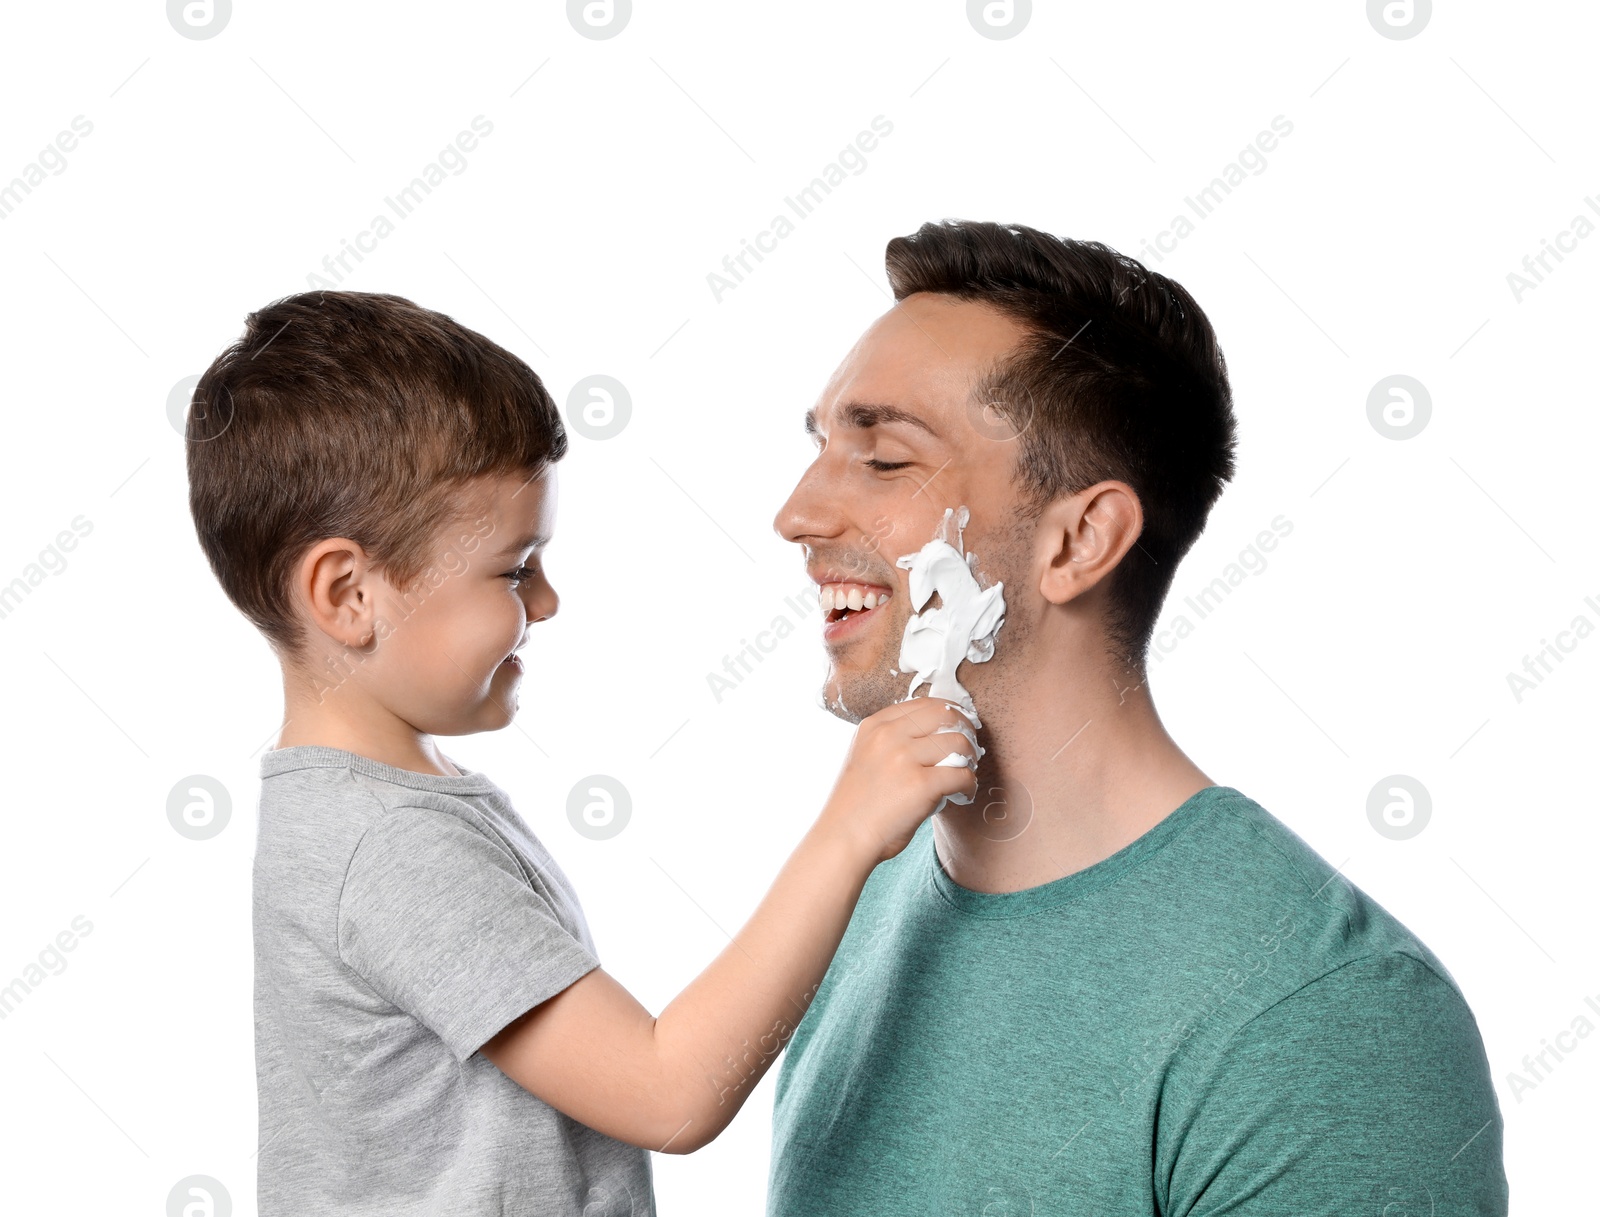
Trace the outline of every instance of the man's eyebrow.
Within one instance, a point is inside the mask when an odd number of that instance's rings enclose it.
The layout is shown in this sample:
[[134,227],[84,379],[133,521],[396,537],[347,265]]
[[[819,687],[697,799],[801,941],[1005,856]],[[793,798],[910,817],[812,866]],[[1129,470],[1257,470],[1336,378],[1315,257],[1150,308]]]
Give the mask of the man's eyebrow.
[[[904,423],[916,427],[935,439],[939,438],[937,431],[919,414],[901,407],[889,404],[857,402],[852,401],[840,406],[837,413],[842,426],[866,429],[889,423]],[[817,434],[816,412],[813,408],[807,412],[805,418],[805,429],[807,434],[813,436]]]

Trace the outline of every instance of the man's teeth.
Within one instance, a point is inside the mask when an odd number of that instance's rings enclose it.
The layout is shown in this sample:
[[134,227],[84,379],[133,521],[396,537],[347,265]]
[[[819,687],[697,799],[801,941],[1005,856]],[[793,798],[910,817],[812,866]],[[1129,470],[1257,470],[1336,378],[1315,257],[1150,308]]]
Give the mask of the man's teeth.
[[819,606],[824,613],[839,610],[870,610],[889,599],[889,594],[866,589],[859,585],[841,584],[823,584],[819,590]]

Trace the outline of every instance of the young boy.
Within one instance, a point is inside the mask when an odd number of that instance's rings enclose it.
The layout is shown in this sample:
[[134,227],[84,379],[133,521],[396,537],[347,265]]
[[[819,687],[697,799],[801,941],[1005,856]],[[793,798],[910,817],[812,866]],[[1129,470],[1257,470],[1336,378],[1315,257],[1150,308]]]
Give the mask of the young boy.
[[[287,297],[249,316],[244,335],[209,367],[195,390],[186,435],[191,510],[203,549],[227,596],[266,636],[282,666],[286,718],[275,748],[263,754],[253,897],[255,1035],[259,1101],[259,1203],[262,1216],[522,1214],[653,1215],[649,1151],[692,1152],[725,1128],[794,1029],[822,978],[869,872],[903,848],[944,795],[974,794],[974,739],[957,708],[919,698],[863,720],[823,811],[737,938],[657,1017],[601,969],[577,896],[559,867],[491,779],[450,759],[431,737],[500,729],[513,718],[530,626],[554,615],[558,598],[538,562],[555,526],[556,465],[567,447],[561,417],[538,377],[517,357],[445,316],[390,295],[325,291]],[[956,751],[969,767],[938,764]]]

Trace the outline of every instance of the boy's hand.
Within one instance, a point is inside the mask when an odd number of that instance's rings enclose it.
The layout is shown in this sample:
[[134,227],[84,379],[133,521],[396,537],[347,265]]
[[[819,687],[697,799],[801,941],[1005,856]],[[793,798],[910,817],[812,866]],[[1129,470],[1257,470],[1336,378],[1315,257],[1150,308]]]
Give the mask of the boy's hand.
[[[897,855],[907,846],[921,823],[949,796],[956,802],[970,802],[977,792],[975,735],[969,719],[958,707],[941,699],[919,697],[885,707],[860,722],[837,780],[817,823],[863,843],[874,865]],[[939,764],[953,753],[964,757],[966,765]]]

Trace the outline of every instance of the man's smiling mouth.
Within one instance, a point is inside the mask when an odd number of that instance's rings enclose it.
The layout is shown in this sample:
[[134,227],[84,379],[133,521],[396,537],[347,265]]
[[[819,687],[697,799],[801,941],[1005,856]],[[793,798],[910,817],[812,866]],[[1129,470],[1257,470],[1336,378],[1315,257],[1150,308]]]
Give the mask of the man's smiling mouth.
[[825,582],[819,588],[819,604],[826,625],[833,625],[848,620],[867,616],[890,599],[893,592],[880,586],[851,582]]

